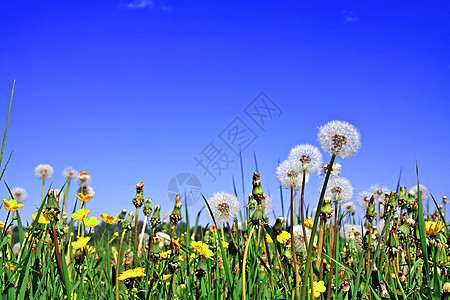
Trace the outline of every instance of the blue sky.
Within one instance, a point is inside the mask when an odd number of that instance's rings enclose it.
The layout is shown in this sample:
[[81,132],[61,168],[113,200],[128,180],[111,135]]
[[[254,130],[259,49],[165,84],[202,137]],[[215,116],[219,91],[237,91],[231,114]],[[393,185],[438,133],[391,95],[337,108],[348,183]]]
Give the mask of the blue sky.
[[[130,211],[137,182],[144,181],[144,196],[161,205],[163,212],[171,212],[173,199],[168,197],[168,184],[176,174],[189,173],[198,178],[206,197],[217,191],[233,191],[232,176],[236,179],[239,199],[244,206],[239,159],[222,133],[236,125],[246,127],[252,141],[242,153],[244,174],[245,192],[250,192],[255,152],[264,191],[274,196],[276,214],[280,214],[279,193],[275,172],[278,161],[283,161],[293,146],[304,142],[319,146],[317,139],[318,127],[333,119],[348,121],[358,128],[362,137],[362,147],[354,157],[339,161],[343,166],[342,175],[351,181],[357,193],[377,183],[394,189],[402,167],[402,185],[409,187],[416,183],[415,158],[419,163],[420,179],[438,200],[448,193],[449,173],[450,124],[448,117],[450,98],[450,4],[446,1],[422,2],[376,1],[295,1],[247,3],[240,1],[215,2],[209,1],[141,1],[129,2],[125,1],[30,2],[3,1],[0,16],[0,91],[1,98],[0,123],[5,121],[12,81],[17,80],[5,153],[14,152],[3,179],[12,187],[21,186],[29,192],[22,213],[29,219],[40,199],[41,183],[34,175],[34,168],[40,163],[54,166],[53,187],[59,187],[65,182],[61,174],[67,165],[92,174],[92,186],[96,193],[88,205],[94,215],[101,213],[117,214],[124,208]],[[213,180],[194,161],[211,142],[232,162]],[[257,103],[261,91],[265,93],[265,101],[278,109],[261,127],[245,113]],[[307,204],[315,206],[321,180],[314,175],[307,187]],[[192,218],[204,204],[199,200],[188,207]],[[7,197],[6,188],[1,186],[3,197]],[[74,202],[74,188],[69,202]]]

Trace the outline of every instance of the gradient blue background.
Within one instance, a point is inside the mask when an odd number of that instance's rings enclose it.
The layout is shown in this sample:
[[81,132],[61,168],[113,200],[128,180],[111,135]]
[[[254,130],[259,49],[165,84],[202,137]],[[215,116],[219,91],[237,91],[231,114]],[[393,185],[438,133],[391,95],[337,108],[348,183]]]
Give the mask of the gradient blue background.
[[[192,173],[200,179],[206,197],[217,191],[233,191],[231,177],[235,176],[240,201],[244,206],[239,159],[217,136],[238,116],[249,125],[259,138],[243,152],[245,193],[251,192],[251,176],[255,168],[252,153],[256,153],[264,191],[274,196],[276,214],[280,215],[279,188],[275,173],[278,162],[286,158],[291,148],[298,144],[309,143],[320,147],[317,140],[318,127],[333,119],[344,120],[353,124],[361,131],[362,147],[354,157],[339,161],[343,166],[342,175],[351,181],[357,193],[377,183],[395,189],[400,169],[403,168],[402,185],[410,187],[416,183],[415,158],[419,163],[421,183],[425,184],[438,201],[448,192],[449,183],[450,109],[450,5],[448,1],[421,2],[383,1],[265,1],[250,3],[243,1],[90,1],[8,1],[0,3],[0,122],[4,125],[13,79],[16,86],[5,153],[14,152],[3,179],[12,187],[21,186],[28,190],[28,198],[19,212],[29,220],[40,201],[41,181],[34,176],[34,168],[39,164],[50,164],[54,167],[53,186],[58,188],[65,182],[61,172],[67,166],[91,173],[95,196],[88,204],[93,216],[102,213],[117,214],[123,209],[134,210],[131,202],[137,182],[144,181],[144,196],[153,198],[153,203],[162,205],[162,212],[171,212],[173,199],[168,199],[167,186],[173,175],[184,172]],[[214,182],[197,167],[194,158],[212,140],[236,161]],[[284,112],[268,122],[265,133],[245,115],[244,109],[263,90]],[[317,201],[321,179],[313,175],[307,187],[306,201],[312,207]],[[199,201],[188,208],[192,218],[204,204]],[[72,187],[69,206],[73,204],[75,191]],[[1,197],[8,197],[2,182]],[[209,221],[205,213],[201,221]],[[0,214],[4,221],[4,209]]]

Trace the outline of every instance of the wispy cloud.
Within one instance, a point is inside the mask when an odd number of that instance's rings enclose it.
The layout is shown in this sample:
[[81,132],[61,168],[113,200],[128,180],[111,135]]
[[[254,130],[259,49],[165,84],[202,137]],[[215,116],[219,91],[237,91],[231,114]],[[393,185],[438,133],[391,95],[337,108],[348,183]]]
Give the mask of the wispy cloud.
[[138,9],[139,8],[152,7],[153,5],[153,1],[151,0],[134,0],[128,4],[128,8]]
[[358,19],[353,12],[354,11],[347,10],[343,10],[342,13],[345,17],[345,22],[347,22],[348,23],[357,21]]

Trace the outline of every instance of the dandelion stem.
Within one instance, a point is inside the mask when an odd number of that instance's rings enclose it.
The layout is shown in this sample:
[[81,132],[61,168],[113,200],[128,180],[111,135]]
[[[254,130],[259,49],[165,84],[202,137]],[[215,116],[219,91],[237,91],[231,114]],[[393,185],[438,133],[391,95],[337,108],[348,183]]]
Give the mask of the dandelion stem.
[[119,300],[119,278],[118,280],[120,270],[121,258],[121,253],[124,237],[126,233],[126,230],[123,230],[120,242],[118,251],[118,255],[116,265],[116,276],[115,280],[116,288],[116,300]]
[[[291,240],[291,249],[293,256],[294,261],[295,279],[295,295],[294,299],[297,300],[299,299],[299,281],[300,283],[297,256],[295,250],[294,235],[293,231],[294,217],[293,208],[294,210],[293,203],[293,186],[291,183],[291,195],[290,199],[291,199],[290,203],[291,209],[291,224],[290,228]],[[306,285],[306,281],[303,281],[303,284]]]
[[251,238],[255,230],[255,226],[254,225],[250,232],[247,243],[245,247],[244,255],[243,259],[242,276],[242,299],[245,300],[246,298],[246,268],[248,249],[249,245],[251,241]]
[[331,257],[329,274],[328,279],[327,296],[327,300],[330,300],[331,294],[331,289],[333,278],[333,274],[334,260],[336,256],[336,250],[337,230],[337,209],[338,203],[339,202],[335,201],[334,221],[334,225],[333,240]]
[[266,236],[264,225],[263,221],[261,221],[260,226],[262,230],[262,233],[265,245],[267,256],[268,261],[270,269],[270,281],[272,292],[272,299],[274,296],[274,292],[273,277],[272,273],[273,271],[273,267],[270,255],[270,253]]
[[55,249],[55,254],[57,263],[57,267],[61,282],[63,283],[63,287],[67,294],[66,288],[66,284],[64,276],[64,271],[63,269],[61,256],[59,250],[57,234],[55,225],[55,221],[53,221],[52,224],[52,236],[53,242]]

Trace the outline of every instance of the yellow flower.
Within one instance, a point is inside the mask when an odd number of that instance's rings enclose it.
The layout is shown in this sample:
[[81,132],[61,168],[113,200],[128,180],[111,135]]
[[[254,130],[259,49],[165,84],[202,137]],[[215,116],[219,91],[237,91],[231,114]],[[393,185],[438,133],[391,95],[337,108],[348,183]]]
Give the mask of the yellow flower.
[[75,196],[82,202],[87,202],[94,196],[92,195],[85,195],[81,193],[79,193]]
[[5,199],[3,199],[4,205],[5,205],[5,209],[9,211],[14,212],[25,205],[22,204],[17,204],[16,200],[12,199],[9,201],[8,201]]
[[210,228],[210,231],[213,233],[217,231],[217,229],[216,225],[212,225]]
[[[324,285],[324,283],[322,280],[318,282],[314,281],[313,284],[313,289],[314,297],[318,298],[319,296],[320,298],[321,293],[325,292],[326,289]],[[311,289],[309,289],[309,294],[311,294]]]
[[86,246],[90,239],[90,237],[78,237],[77,241],[72,242],[73,249],[76,250],[82,248]]
[[440,232],[444,226],[445,226],[443,222],[440,221],[438,222],[425,221],[425,228],[426,234],[430,235],[434,235]]
[[306,220],[305,218],[304,224],[306,227],[311,228],[313,227],[313,220],[311,218],[307,218]]
[[167,259],[170,255],[172,252],[173,251],[169,250],[165,252],[161,252],[160,255],[160,260]]
[[273,243],[273,240],[269,234],[266,234],[266,239],[268,243]]
[[183,255],[179,255],[179,257],[178,255],[179,261],[184,261],[185,260]]
[[100,213],[100,217],[104,220],[103,221],[108,224],[112,224],[115,223],[120,222],[120,219],[117,218],[113,216],[109,215],[105,213],[101,214]]
[[[222,241],[222,246],[223,244],[224,249],[228,249],[229,243],[227,242]],[[220,248],[220,243],[218,245]]]
[[121,274],[118,278],[120,281],[130,278],[143,277],[145,276],[144,269],[141,267],[136,267],[138,268],[128,270]]
[[98,225],[99,225],[100,221],[94,216],[89,219],[85,218],[83,220],[83,224],[84,222],[85,226],[90,227],[94,227]]
[[[16,269],[16,266],[11,264],[5,263],[3,264],[5,268],[9,268],[12,272],[13,271]],[[22,268],[18,268],[17,270],[22,270]]]
[[191,253],[193,254],[190,254],[190,259],[193,260],[197,258],[197,255],[195,253]]
[[[162,278],[163,281],[167,281],[170,277],[171,279],[172,274],[165,274],[167,275],[163,275]],[[165,284],[166,286],[170,285],[170,282],[166,282]]]
[[277,236],[277,239],[279,243],[283,244],[287,242],[291,237],[290,233],[289,233],[286,231],[282,231],[282,233]]
[[203,245],[202,241],[192,241],[191,243],[191,247],[193,248],[195,252],[200,253],[202,251],[202,247]]
[[88,214],[91,211],[88,209],[79,209],[77,212],[72,214],[71,217],[76,220],[81,221],[86,218]]
[[[3,231],[5,227],[5,225],[1,220],[0,222],[0,229]],[[9,228],[8,231],[11,231]]]
[[[38,224],[48,224],[50,221],[44,214],[42,210],[41,213],[39,217]],[[33,221],[35,220],[37,213],[36,214],[32,214]]]
[[213,259],[211,258],[215,255],[214,254],[206,245],[206,248],[203,249],[202,253],[199,254],[203,255],[206,259]]

